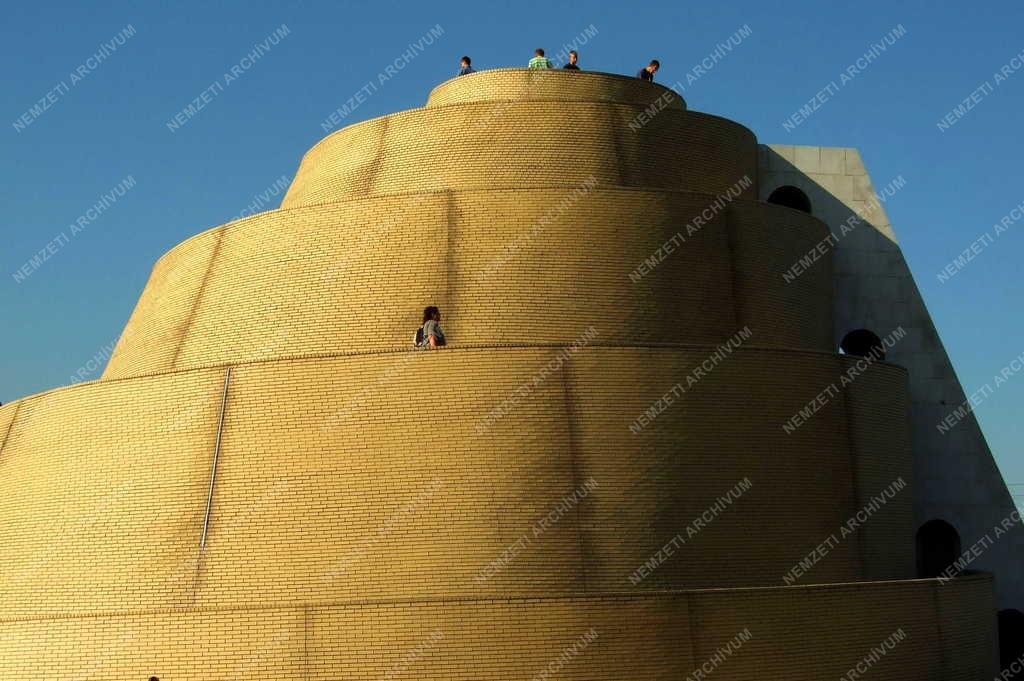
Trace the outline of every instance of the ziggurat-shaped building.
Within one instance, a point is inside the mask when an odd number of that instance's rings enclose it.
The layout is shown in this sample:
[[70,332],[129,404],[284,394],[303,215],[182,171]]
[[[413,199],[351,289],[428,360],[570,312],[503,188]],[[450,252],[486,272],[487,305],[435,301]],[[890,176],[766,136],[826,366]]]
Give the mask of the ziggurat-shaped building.
[[[1009,495],[950,499],[942,480],[960,480],[963,494],[999,478],[972,419],[962,430],[975,448],[969,476],[915,426],[937,392],[952,405],[961,393],[882,213],[794,275],[792,270],[846,214],[869,211],[870,184],[854,150],[761,146],[741,124],[693,111],[665,87],[609,74],[500,69],[458,78],[436,87],[425,107],[369,120],[333,133],[309,150],[280,208],[199,233],[160,258],[101,380],[35,395],[0,408],[0,679],[190,679],[807,679],[990,680],[998,671],[996,609],[1020,603],[1014,565],[1019,529],[954,580],[920,579],[920,526],[932,516],[958,526],[965,547],[1005,511]],[[835,352],[843,332],[862,327],[907,334],[881,362]],[[427,304],[440,305],[449,346],[440,351],[410,352],[409,341]],[[763,201],[783,183],[814,203],[813,214]],[[919,392],[915,369],[923,363],[932,387]],[[871,283],[884,276],[893,289],[872,295]]]

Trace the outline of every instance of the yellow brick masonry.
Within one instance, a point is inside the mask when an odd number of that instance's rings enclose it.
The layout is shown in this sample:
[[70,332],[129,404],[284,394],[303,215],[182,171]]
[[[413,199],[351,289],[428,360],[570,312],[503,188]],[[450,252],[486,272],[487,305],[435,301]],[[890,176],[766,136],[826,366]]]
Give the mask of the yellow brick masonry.
[[[367,121],[332,134],[307,153],[281,209],[203,231],[159,260],[102,379],[31,396],[0,408],[0,680],[101,679],[105,681],[318,680],[698,679],[816,681],[841,678],[870,658],[864,679],[990,679],[996,674],[993,583],[989,575],[914,581],[912,489],[904,489],[812,567],[799,585],[781,586],[782,575],[896,478],[912,480],[906,372],[875,362],[792,435],[781,424],[852,365],[831,351],[831,258],[787,286],[781,274],[827,233],[815,218],[739,196],[638,282],[628,273],[742,177],[756,177],[756,139],[746,128],[666,100],[642,127],[628,124],[666,95],[662,87],[619,76],[556,71],[539,76],[511,68],[460,78],[435,88],[428,107]],[[744,327],[752,336],[637,433],[630,421]],[[413,352],[406,347],[424,304],[440,305],[451,344],[440,352]],[[741,497],[666,556],[657,553],[739,481],[751,481]],[[474,428],[524,383],[544,375],[484,430]],[[883,656],[868,656],[897,629],[906,635]],[[658,566],[635,584],[629,576],[653,556]],[[491,570],[525,534],[530,542]],[[594,340],[565,352],[590,327]]]
[[[227,362],[351,351],[377,351],[406,347],[427,303],[441,306],[449,339],[459,345],[534,342],[571,343],[590,325],[600,332],[596,343],[717,345],[748,325],[756,345],[832,350],[831,260],[788,285],[780,275],[795,257],[828,233],[823,223],[800,212],[738,199],[730,203],[646,276],[635,282],[634,267],[659,252],[665,241],[717,199],[711,195],[661,191],[549,188],[427,193],[378,197],[260,214],[200,234],[173,249],[158,262],[106,370],[105,379]],[[609,325],[610,312],[627,322]]]
[[667,108],[685,110],[686,104],[681,96],[659,83],[644,82],[632,77],[587,71],[563,74],[541,70],[507,68],[481,70],[471,75],[452,79],[435,87],[428,97],[427,107],[437,107],[455,104],[490,102],[544,101],[567,112],[574,102],[623,104],[643,108],[664,100]]
[[[212,368],[80,384],[0,407],[0,416],[16,415],[1,453],[0,501],[9,520],[0,536],[0,588],[5,594],[0,615],[85,613],[194,604],[217,607],[337,599],[528,594],[535,590],[623,589],[637,567],[745,475],[754,483],[742,499],[642,584],[645,589],[772,585],[822,537],[821,527],[840,525],[878,490],[853,486],[850,451],[858,468],[910,476],[909,448],[865,448],[860,441],[879,431],[905,444],[905,419],[874,406],[871,394],[843,397],[792,436],[776,426],[821,383],[835,379],[850,360],[821,353],[738,349],[639,435],[628,428],[635,414],[706,359],[711,349],[585,347],[559,362],[556,371],[481,434],[475,427],[520,385],[561,356],[561,347],[411,351],[234,365],[227,396],[207,547],[200,566],[195,565],[220,414],[224,368]],[[913,553],[897,539],[913,530],[909,494],[877,513],[887,531],[841,545],[815,569],[819,581],[851,581],[884,567],[897,579],[913,576]],[[500,574],[481,584],[476,575],[540,522],[562,500],[591,482],[587,496],[543,532]],[[865,373],[875,388],[906,396],[905,373],[880,363]],[[423,441],[445,446],[446,467],[419,452]],[[54,517],[75,519],[52,541],[41,541]],[[644,528],[654,512],[678,529],[663,534]],[[749,414],[749,399],[773,394],[773,403],[756,415]],[[785,465],[762,466],[763,451],[786,451]],[[69,479],[98,481],[90,493],[64,483]],[[374,385],[353,404],[351,387]],[[705,491],[680,497],[678,489],[688,484]],[[882,567],[867,562],[872,555],[885,556]],[[288,561],[280,562],[281,544],[289,545]],[[763,541],[746,541],[754,527]]]
[[[756,139],[748,129],[735,123],[703,113],[665,109],[635,131],[629,126],[646,109],[622,104],[575,102],[569,111],[546,102],[471,103],[416,109],[364,121],[326,136],[305,155],[282,206],[286,208],[378,194],[445,189],[462,190],[501,187],[575,186],[594,175],[600,186],[658,188],[722,194],[742,177],[756,178]],[[757,198],[756,181],[739,198]],[[481,119],[492,121],[488,126],[476,125]]]

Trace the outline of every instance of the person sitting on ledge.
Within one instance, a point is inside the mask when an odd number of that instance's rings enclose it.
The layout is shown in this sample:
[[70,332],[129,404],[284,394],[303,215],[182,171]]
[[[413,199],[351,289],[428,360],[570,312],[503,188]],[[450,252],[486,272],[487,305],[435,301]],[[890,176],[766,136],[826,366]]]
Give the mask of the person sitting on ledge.
[[553,68],[551,61],[545,57],[545,51],[541,48],[537,48],[535,51],[535,56],[528,62],[528,68],[535,69],[549,69]]
[[463,56],[460,61],[460,69],[458,75],[460,76],[469,74],[475,72],[471,65],[471,58],[468,56]]
[[637,73],[637,77],[643,80],[654,82],[654,74],[660,69],[660,64],[658,60],[651,60],[651,62]]
[[568,54],[569,61],[563,66],[563,69],[574,70],[581,70],[577,64],[578,60],[578,53],[575,51],[570,51]]
[[419,349],[433,349],[446,345],[445,337],[440,325],[440,312],[438,306],[428,306],[424,309],[423,316],[423,324],[416,336],[416,344]]

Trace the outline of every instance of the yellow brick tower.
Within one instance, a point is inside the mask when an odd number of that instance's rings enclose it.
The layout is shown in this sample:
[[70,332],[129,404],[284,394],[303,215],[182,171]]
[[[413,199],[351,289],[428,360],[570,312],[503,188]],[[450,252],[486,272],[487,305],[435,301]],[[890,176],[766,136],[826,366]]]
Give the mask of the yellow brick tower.
[[[329,135],[307,152],[281,208],[209,229],[160,258],[101,380],[24,398],[0,409],[0,679],[204,680],[453,679],[688,679],[817,681],[840,678],[983,681],[996,673],[993,583],[987,574],[915,580],[907,372],[895,365],[834,354],[832,272],[829,257],[791,282],[781,275],[829,233],[822,221],[799,211],[758,201],[757,142],[737,123],[688,110],[680,97],[658,85],[602,73],[499,69],[457,78],[435,88],[425,107],[365,121]],[[440,306],[449,345],[438,351],[412,351],[411,338],[428,304]]]

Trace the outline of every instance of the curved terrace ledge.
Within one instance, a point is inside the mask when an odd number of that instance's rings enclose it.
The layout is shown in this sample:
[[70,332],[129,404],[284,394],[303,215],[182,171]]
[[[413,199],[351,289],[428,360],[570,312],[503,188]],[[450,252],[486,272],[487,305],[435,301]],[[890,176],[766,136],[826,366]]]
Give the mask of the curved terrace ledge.
[[[103,375],[108,378],[223,361],[236,361],[302,353],[395,347],[419,325],[422,306],[436,303],[446,311],[449,335],[460,344],[488,344],[517,334],[536,342],[571,342],[592,324],[600,327],[602,343],[719,343],[748,326],[761,346],[832,349],[831,260],[827,258],[790,283],[782,275],[828,233],[824,224],[812,216],[763,203],[737,199],[729,203],[706,195],[683,192],[593,189],[584,200],[573,189],[441,192],[381,197],[263,213],[206,232],[182,243],[158,261]],[[602,322],[610,305],[627,323],[612,325]]]
[[430,93],[426,107],[433,107],[464,103],[505,101],[600,102],[635,105],[645,108],[652,107],[652,112],[667,109],[686,110],[686,102],[679,93],[659,83],[653,83],[619,74],[583,70],[577,71],[558,69],[499,68],[482,70],[463,76],[457,76],[436,86]]
[[[195,608],[0,621],[0,635],[22,644],[0,649],[0,673],[6,678],[65,678],[68,664],[79,657],[94,661],[90,668],[111,679],[167,678],[197,679],[210,669],[245,670],[245,676],[261,680],[334,679],[343,667],[346,678],[463,679],[533,678],[570,650],[586,650],[571,660],[573,679],[683,679],[698,672],[729,643],[727,659],[717,673],[723,679],[783,679],[805,681],[839,678],[864,661],[865,652],[886,644],[869,677],[881,681],[909,681],[915,679],[991,679],[998,673],[992,642],[995,636],[991,577],[966,578],[941,586],[933,582],[870,583],[847,586],[753,590],[675,591],[649,594],[547,595],[531,598],[345,603],[314,603],[229,609]],[[168,655],[168,650],[188,650],[188,655]]]
[[529,188],[560,183],[662,188],[722,193],[746,176],[753,181],[743,196],[757,198],[757,143],[754,134],[745,126],[721,117],[689,111],[667,109],[651,117],[641,105],[581,101],[573,106],[572,116],[539,101],[469,103],[414,109],[364,121],[337,131],[319,141],[304,156],[280,207],[315,204],[351,197],[435,189],[473,189],[512,185]]
[[[783,425],[854,362],[841,356],[740,348],[715,360],[715,349],[545,347],[414,352],[268,362],[85,384],[0,407],[0,431],[9,433],[1,451],[0,503],[12,520],[0,526],[1,615],[78,613],[186,604],[282,603],[302,599],[529,594],[539,590],[690,588],[779,584],[796,563],[897,477],[910,478],[906,373],[893,365],[872,365],[789,434]],[[913,576],[911,496],[908,491],[893,495],[856,534],[815,565],[804,581],[837,582]],[[596,483],[573,512],[535,541],[529,554],[492,576],[481,572],[556,503],[590,480]],[[716,499],[749,478],[746,489],[704,530],[642,581],[631,576]],[[186,578],[201,531],[213,448],[220,459],[200,584]],[[435,513],[405,518],[401,533],[377,537],[378,523],[426,495]],[[414,446],[432,431],[460,444],[442,455],[425,455]],[[56,538],[46,531],[52,517],[89,518],[89,522]],[[27,578],[42,564],[53,577],[43,589]],[[66,481],[70,479],[102,480],[86,495]],[[282,542],[290,546],[287,562],[273,559]],[[645,418],[670,390],[673,402]],[[750,387],[736,382],[737,376],[751,376]]]

